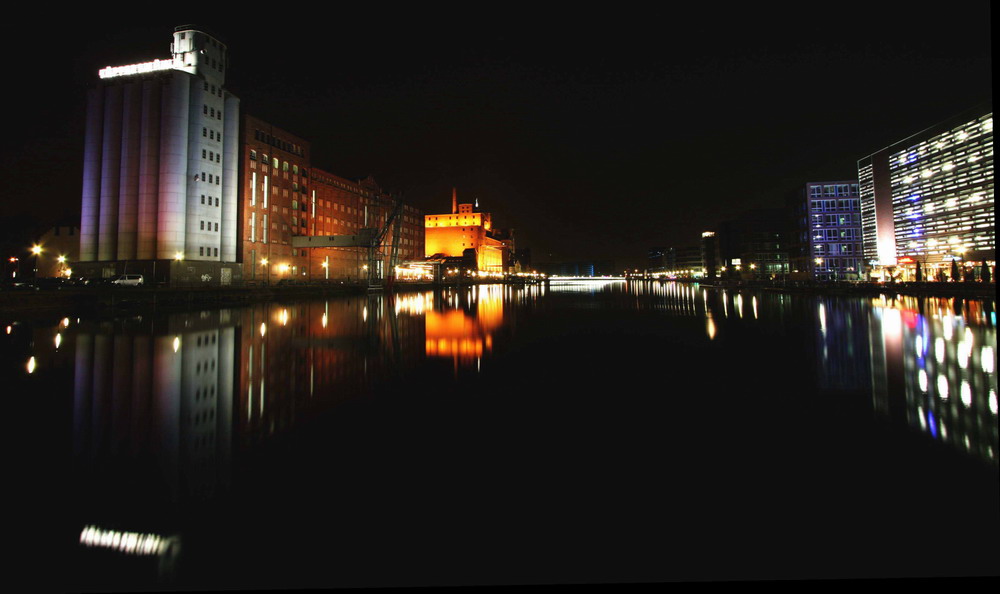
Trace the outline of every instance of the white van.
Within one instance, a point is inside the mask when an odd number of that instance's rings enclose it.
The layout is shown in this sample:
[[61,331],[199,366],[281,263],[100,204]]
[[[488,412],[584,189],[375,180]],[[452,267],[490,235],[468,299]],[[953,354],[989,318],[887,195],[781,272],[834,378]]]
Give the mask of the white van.
[[112,281],[112,285],[127,286],[139,286],[143,284],[144,280],[143,275],[137,274],[125,274]]

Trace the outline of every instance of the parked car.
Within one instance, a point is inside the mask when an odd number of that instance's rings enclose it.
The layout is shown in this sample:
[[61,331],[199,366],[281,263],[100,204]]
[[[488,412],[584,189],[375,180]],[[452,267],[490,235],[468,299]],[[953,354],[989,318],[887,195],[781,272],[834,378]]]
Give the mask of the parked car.
[[41,277],[34,279],[33,284],[36,289],[47,290],[56,290],[60,289],[67,284],[67,280],[63,278],[44,277]]
[[111,284],[118,286],[141,286],[144,282],[144,277],[140,274],[125,274],[113,280]]

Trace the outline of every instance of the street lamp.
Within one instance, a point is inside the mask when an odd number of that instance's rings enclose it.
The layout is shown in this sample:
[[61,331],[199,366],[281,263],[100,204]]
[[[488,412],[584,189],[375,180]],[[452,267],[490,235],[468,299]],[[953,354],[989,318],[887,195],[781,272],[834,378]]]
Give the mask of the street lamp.
[[9,262],[13,265],[10,267],[14,270],[11,270],[11,278],[16,278],[19,271],[19,262],[20,262],[19,258],[13,256],[9,258]]
[[34,278],[37,278],[38,274],[38,260],[40,255],[42,251],[42,247],[36,244],[31,247],[31,252],[34,256],[33,275]]
[[266,275],[266,284],[269,284],[269,274],[268,259],[263,257],[260,261],[260,262],[265,271]]

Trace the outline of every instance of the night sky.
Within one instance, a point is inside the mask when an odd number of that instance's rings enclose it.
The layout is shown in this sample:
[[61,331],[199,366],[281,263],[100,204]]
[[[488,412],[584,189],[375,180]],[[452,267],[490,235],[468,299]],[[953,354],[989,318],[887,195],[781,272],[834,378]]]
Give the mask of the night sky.
[[643,267],[648,247],[695,245],[702,231],[745,209],[781,205],[787,193],[806,181],[855,178],[858,159],[978,103],[991,100],[990,3],[955,1],[938,5],[906,3],[829,3],[829,7],[787,11],[788,4],[733,9],[722,3],[681,9],[665,4],[650,13],[624,7],[591,11],[569,4],[562,13],[535,5],[489,4],[448,9],[364,11],[335,7],[323,18],[299,5],[233,8],[245,15],[234,21],[203,13],[138,15],[60,15],[60,23],[42,27],[38,18],[9,20],[25,26],[8,32],[7,96],[16,102],[2,156],[12,174],[0,189],[4,215],[79,216],[84,94],[101,67],[168,58],[173,26],[194,22],[229,45],[228,89],[242,99],[245,110],[311,142],[314,165],[350,179],[371,175],[426,213],[446,212],[454,185],[461,201],[477,198],[497,226],[517,229],[517,246],[531,248],[535,262],[611,258],[619,265]]

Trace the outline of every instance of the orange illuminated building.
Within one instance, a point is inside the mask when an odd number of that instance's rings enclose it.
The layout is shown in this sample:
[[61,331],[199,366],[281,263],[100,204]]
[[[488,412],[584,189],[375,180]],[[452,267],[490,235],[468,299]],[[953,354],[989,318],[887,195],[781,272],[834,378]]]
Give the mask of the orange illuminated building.
[[452,204],[452,212],[448,214],[439,214],[425,215],[425,256],[463,257],[470,249],[474,251],[478,270],[499,273],[504,272],[506,258],[503,254],[511,248],[501,237],[501,233],[492,228],[491,213],[479,212],[473,204],[457,204],[457,192],[453,189]]

